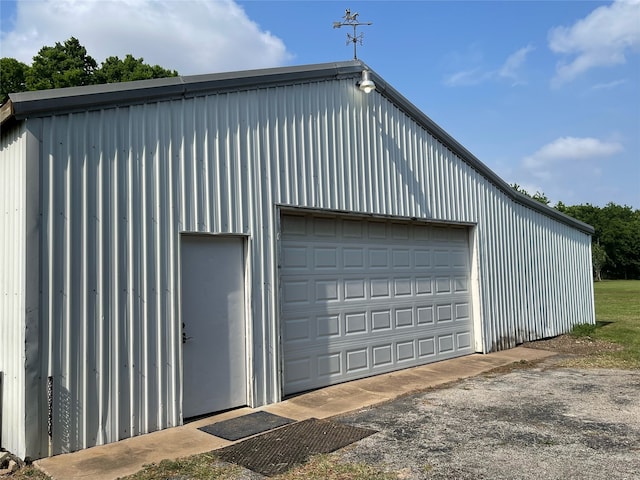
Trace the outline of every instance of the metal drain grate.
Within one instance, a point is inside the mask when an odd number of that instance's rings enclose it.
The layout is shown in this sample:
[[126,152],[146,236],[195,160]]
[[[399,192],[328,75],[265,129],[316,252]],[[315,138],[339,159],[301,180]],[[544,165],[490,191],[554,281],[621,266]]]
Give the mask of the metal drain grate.
[[217,456],[224,461],[237,464],[266,476],[273,476],[284,472],[297,465],[303,464],[313,455],[323,453],[329,453],[373,434],[375,431],[330,421],[313,418],[282,427],[213,452]]

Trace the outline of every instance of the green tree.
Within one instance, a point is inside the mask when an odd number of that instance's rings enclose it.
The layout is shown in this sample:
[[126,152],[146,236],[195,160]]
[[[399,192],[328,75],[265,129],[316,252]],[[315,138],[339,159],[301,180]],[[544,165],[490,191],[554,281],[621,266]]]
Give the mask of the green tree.
[[144,58],[135,59],[131,54],[127,54],[125,58],[121,60],[116,56],[108,57],[102,64],[95,74],[97,83],[111,83],[158,78],[173,77],[178,75],[177,71],[165,69],[157,65],[152,66],[144,63]]
[[[640,210],[634,210],[628,206],[623,206],[610,202],[604,207],[599,207],[588,204],[583,205],[567,206],[559,202],[555,208],[564,213],[593,226],[595,230],[593,238],[594,244],[600,245],[606,254],[606,260],[602,266],[601,273],[610,278],[640,278]],[[594,257],[593,261],[595,266],[598,260]],[[592,252],[596,252],[598,247],[593,247]]]
[[536,191],[536,193],[532,195],[518,184],[515,183],[511,185],[513,189],[543,204],[547,205],[551,202],[546,195],[542,192]]
[[602,281],[602,270],[607,263],[608,259],[608,256],[605,249],[598,243],[592,243],[592,263],[594,274],[595,281]]
[[602,210],[601,219],[601,230],[599,239],[615,267],[614,274],[616,278],[640,278],[640,210],[634,210],[628,206],[622,206],[609,202]]
[[33,63],[26,76],[26,85],[28,90],[39,90],[55,88],[90,85],[96,83],[94,74],[97,68],[97,63],[92,57],[88,55],[86,49],[74,36],[62,43],[56,42],[54,47],[44,46],[33,59]]
[[144,63],[143,58],[134,58],[131,54],[127,54],[122,60],[115,56],[108,57],[98,68],[96,61],[88,54],[86,49],[74,36],[62,43],[57,42],[53,47],[44,45],[33,59],[32,67],[12,58],[0,58],[0,105],[8,99],[8,93],[27,91],[129,81],[178,76],[178,71],[166,69],[157,65],[149,65]]
[[0,104],[5,102],[9,93],[26,91],[27,87],[25,82],[26,74],[29,69],[29,66],[15,59],[5,57],[0,59]]

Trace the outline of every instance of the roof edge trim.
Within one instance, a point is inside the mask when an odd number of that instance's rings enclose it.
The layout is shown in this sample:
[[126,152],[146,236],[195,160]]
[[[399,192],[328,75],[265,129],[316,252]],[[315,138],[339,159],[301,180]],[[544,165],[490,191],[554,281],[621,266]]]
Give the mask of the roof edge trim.
[[359,74],[363,68],[362,63],[358,61],[343,62],[231,72],[186,76],[170,77],[159,79],[115,83],[16,93],[10,94],[10,101],[13,105],[11,114],[0,117],[2,124],[12,116],[19,120],[34,115],[45,115],[62,109],[71,110],[109,105],[126,105],[155,100],[186,97],[210,91],[229,91],[260,87],[264,88],[281,84],[310,81]]

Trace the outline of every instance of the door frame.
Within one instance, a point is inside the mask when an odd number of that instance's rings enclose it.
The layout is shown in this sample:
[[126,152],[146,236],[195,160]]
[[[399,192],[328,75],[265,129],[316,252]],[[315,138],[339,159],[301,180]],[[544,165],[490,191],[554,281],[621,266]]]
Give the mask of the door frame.
[[183,333],[182,284],[182,237],[216,237],[236,238],[242,240],[243,261],[244,297],[243,301],[244,313],[243,317],[245,334],[245,360],[246,406],[254,407],[254,388],[252,380],[254,368],[253,341],[253,317],[251,308],[251,287],[252,281],[250,264],[250,251],[249,244],[251,238],[249,234],[217,233],[190,231],[179,231],[177,241],[177,278],[179,287],[176,297],[178,308],[175,343],[177,342],[179,354],[179,409],[180,413],[179,424],[184,424],[183,406],[184,402],[184,358],[182,338]]

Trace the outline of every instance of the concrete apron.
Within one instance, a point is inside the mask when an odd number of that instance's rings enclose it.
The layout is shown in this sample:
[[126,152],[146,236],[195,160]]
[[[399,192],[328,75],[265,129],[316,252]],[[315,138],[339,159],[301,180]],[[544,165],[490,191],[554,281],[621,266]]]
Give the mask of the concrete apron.
[[205,418],[184,425],[130,438],[117,442],[39,460],[34,463],[38,468],[55,480],[72,480],[79,479],[110,480],[132,474],[142,469],[145,464],[157,463],[164,459],[174,459],[206,452],[235,443],[198,430],[202,426],[261,410],[296,420],[331,417],[389,401],[404,395],[484,373],[492,369],[523,360],[530,361],[541,360],[556,354],[547,351],[518,347],[513,349],[483,355],[475,354],[331,386],[293,397],[282,402],[254,409],[241,408]]

